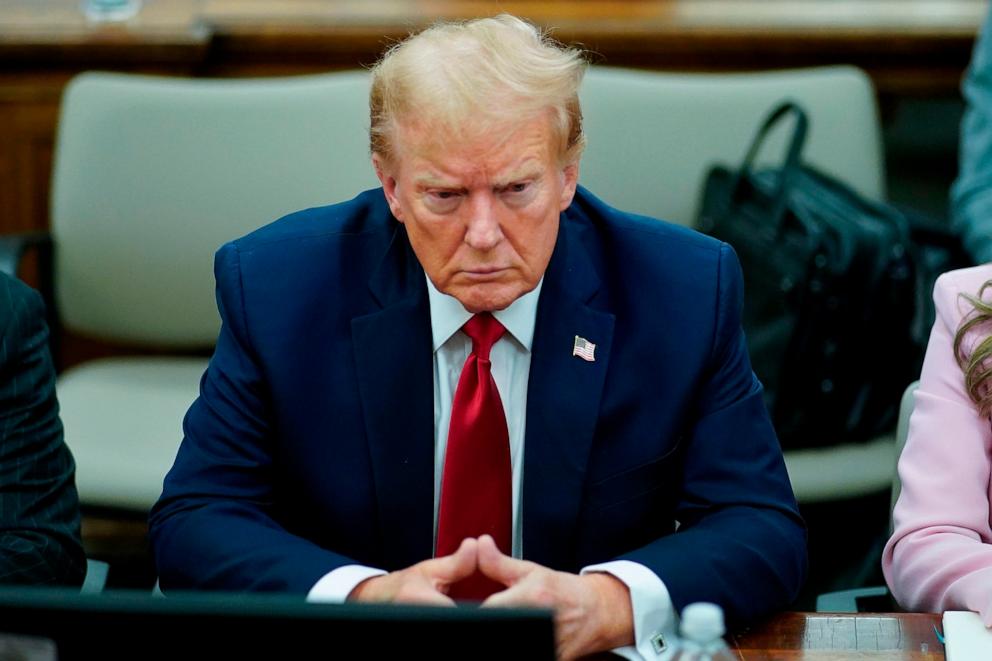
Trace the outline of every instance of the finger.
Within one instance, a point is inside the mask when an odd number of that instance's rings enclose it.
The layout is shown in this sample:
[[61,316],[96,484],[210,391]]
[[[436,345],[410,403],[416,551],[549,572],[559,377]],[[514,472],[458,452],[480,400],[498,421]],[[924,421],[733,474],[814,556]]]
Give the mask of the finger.
[[398,603],[437,606],[447,606],[452,607],[456,605],[454,601],[446,595],[429,586],[424,585],[422,589],[412,589],[400,590],[393,602]]
[[499,592],[492,594],[481,603],[481,607],[507,607],[533,605],[527,603],[523,586],[521,584],[517,584]]
[[455,606],[454,601],[438,589],[429,578],[425,577],[414,568],[370,578],[359,584],[348,597],[348,601],[423,604],[443,606]]
[[538,566],[531,562],[515,559],[502,553],[496,545],[492,537],[488,535],[484,535],[478,539],[478,570],[489,578],[505,585],[510,586],[520,581]]
[[415,601],[410,603],[416,603],[426,605],[444,606],[453,607],[457,605],[454,600],[446,595],[433,589],[429,589],[424,591]]
[[453,583],[465,578],[475,572],[477,565],[477,551],[478,545],[477,540],[470,538],[465,538],[454,554],[423,562],[423,570],[432,578],[447,583]]

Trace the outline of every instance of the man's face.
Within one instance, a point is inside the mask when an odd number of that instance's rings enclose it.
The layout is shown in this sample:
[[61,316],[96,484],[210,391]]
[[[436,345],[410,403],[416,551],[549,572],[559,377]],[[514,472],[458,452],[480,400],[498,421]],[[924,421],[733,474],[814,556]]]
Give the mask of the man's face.
[[395,138],[393,159],[388,163],[376,155],[372,158],[394,216],[405,225],[414,252],[437,289],[456,298],[470,312],[501,310],[537,286],[547,267],[556,241],[560,212],[569,206],[576,190],[578,164],[561,165],[548,117],[543,115],[531,121],[455,144],[455,140],[437,141],[423,129],[401,125]]

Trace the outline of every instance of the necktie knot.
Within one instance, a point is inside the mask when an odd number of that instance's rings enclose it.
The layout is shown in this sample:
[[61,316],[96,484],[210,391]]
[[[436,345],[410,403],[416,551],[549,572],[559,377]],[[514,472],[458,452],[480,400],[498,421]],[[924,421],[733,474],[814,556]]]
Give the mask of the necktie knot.
[[489,312],[477,313],[463,325],[462,329],[472,341],[473,347],[472,352],[481,360],[489,360],[491,348],[505,332],[505,328]]

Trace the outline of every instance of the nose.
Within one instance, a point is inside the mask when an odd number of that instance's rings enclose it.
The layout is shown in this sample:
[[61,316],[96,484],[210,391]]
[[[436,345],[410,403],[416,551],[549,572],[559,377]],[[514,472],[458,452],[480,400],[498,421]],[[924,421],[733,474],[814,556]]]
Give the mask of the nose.
[[469,213],[464,242],[474,249],[480,251],[487,251],[493,249],[503,238],[496,207],[497,202],[491,192],[469,195]]

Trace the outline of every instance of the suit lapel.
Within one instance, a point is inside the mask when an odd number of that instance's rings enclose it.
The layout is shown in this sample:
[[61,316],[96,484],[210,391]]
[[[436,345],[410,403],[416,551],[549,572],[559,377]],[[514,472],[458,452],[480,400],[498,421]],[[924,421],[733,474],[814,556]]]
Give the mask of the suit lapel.
[[386,568],[403,568],[431,556],[433,544],[434,438],[433,403],[433,362],[429,305],[423,271],[410,248],[404,229],[399,225],[383,261],[370,282],[370,291],[382,310],[351,320],[359,385],[374,480],[383,561]]
[[[575,533],[589,456],[610,355],[615,316],[589,306],[599,289],[599,280],[576,230],[563,217],[559,240],[545,276],[538,309],[528,390],[524,468],[523,551],[525,557],[541,564],[561,569],[575,569]],[[592,363],[571,354],[576,335],[595,344],[595,359]]]

